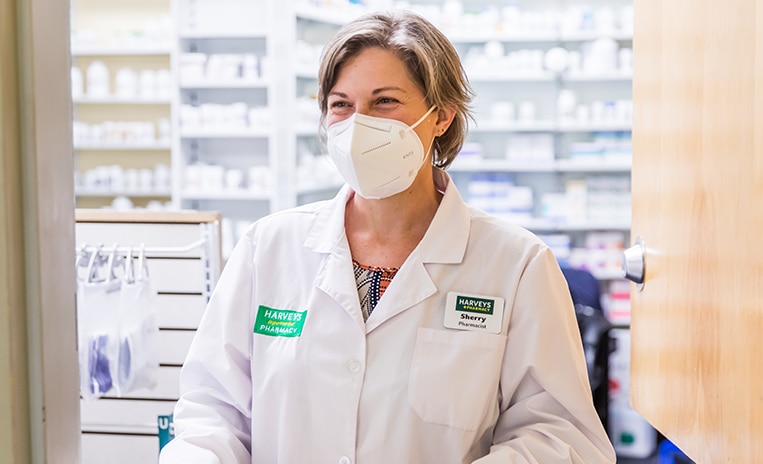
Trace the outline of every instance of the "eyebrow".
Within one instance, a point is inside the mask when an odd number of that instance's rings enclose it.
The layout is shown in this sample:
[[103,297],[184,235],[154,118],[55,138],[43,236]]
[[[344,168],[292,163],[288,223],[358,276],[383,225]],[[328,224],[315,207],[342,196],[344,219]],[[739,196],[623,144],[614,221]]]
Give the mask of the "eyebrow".
[[[408,93],[404,89],[399,87],[393,86],[386,86],[388,87],[383,87],[372,90],[372,94],[375,95],[388,91],[399,91],[404,93]],[[347,94],[337,91],[333,91],[328,94],[329,96],[334,95],[338,96],[342,98],[347,98]]]

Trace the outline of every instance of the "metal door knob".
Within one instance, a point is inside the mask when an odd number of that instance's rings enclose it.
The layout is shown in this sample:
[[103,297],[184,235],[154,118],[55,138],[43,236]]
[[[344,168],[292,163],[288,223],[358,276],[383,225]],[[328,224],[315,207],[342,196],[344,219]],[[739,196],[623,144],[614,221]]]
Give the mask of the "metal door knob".
[[636,240],[634,245],[623,252],[622,267],[624,277],[638,285],[640,290],[643,286],[645,277],[645,262],[646,248],[643,239],[639,236]]

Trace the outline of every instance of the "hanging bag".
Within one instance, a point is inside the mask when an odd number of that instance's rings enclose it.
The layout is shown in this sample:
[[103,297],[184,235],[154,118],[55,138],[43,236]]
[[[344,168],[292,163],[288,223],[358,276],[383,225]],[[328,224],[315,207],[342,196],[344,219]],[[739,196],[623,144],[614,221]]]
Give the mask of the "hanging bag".
[[82,398],[86,400],[98,399],[114,387],[119,359],[119,323],[118,310],[121,282],[115,275],[115,270],[121,263],[115,245],[113,250],[105,256],[100,247],[88,253],[84,247],[77,266],[79,272],[83,259],[86,263],[86,275],[82,278],[78,272],[77,311],[78,343],[80,374],[80,389]]
[[155,294],[150,281],[144,252],[141,247],[136,264],[132,254],[132,250],[128,251],[125,268],[125,274],[122,280],[118,309],[119,319],[119,363],[117,387],[117,394],[121,396],[139,389],[153,389],[157,384],[159,366],[157,348],[159,332],[155,304]]

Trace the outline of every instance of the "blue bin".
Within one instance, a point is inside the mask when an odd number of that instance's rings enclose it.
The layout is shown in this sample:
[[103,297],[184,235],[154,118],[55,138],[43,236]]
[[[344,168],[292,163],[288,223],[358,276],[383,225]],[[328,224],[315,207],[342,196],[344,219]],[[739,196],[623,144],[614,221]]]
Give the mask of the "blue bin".
[[696,464],[687,456],[674,444],[669,440],[665,439],[661,444],[659,448],[658,460],[658,464]]

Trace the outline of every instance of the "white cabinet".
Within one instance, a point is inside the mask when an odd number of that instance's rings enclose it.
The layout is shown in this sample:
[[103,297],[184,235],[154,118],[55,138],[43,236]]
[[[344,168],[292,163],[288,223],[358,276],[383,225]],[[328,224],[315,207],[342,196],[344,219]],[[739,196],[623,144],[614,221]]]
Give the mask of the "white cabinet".
[[[159,365],[156,386],[151,389],[141,388],[120,396],[111,390],[97,400],[81,399],[82,464],[107,462],[128,463],[144,463],[157,462],[159,449],[158,430],[158,416],[168,415],[172,412],[179,395],[179,374],[212,290],[218,278],[222,264],[220,253],[220,216],[212,213],[156,213],[150,212],[130,213],[78,210],[76,216],[76,237],[78,246],[87,248],[92,252],[104,243],[132,249],[128,254],[134,258],[142,247],[145,251],[146,264],[151,281],[151,288],[157,293],[149,300],[159,327],[157,339],[157,361]],[[123,273],[120,267],[115,274],[120,279]],[[81,268],[77,275],[83,276]]]

